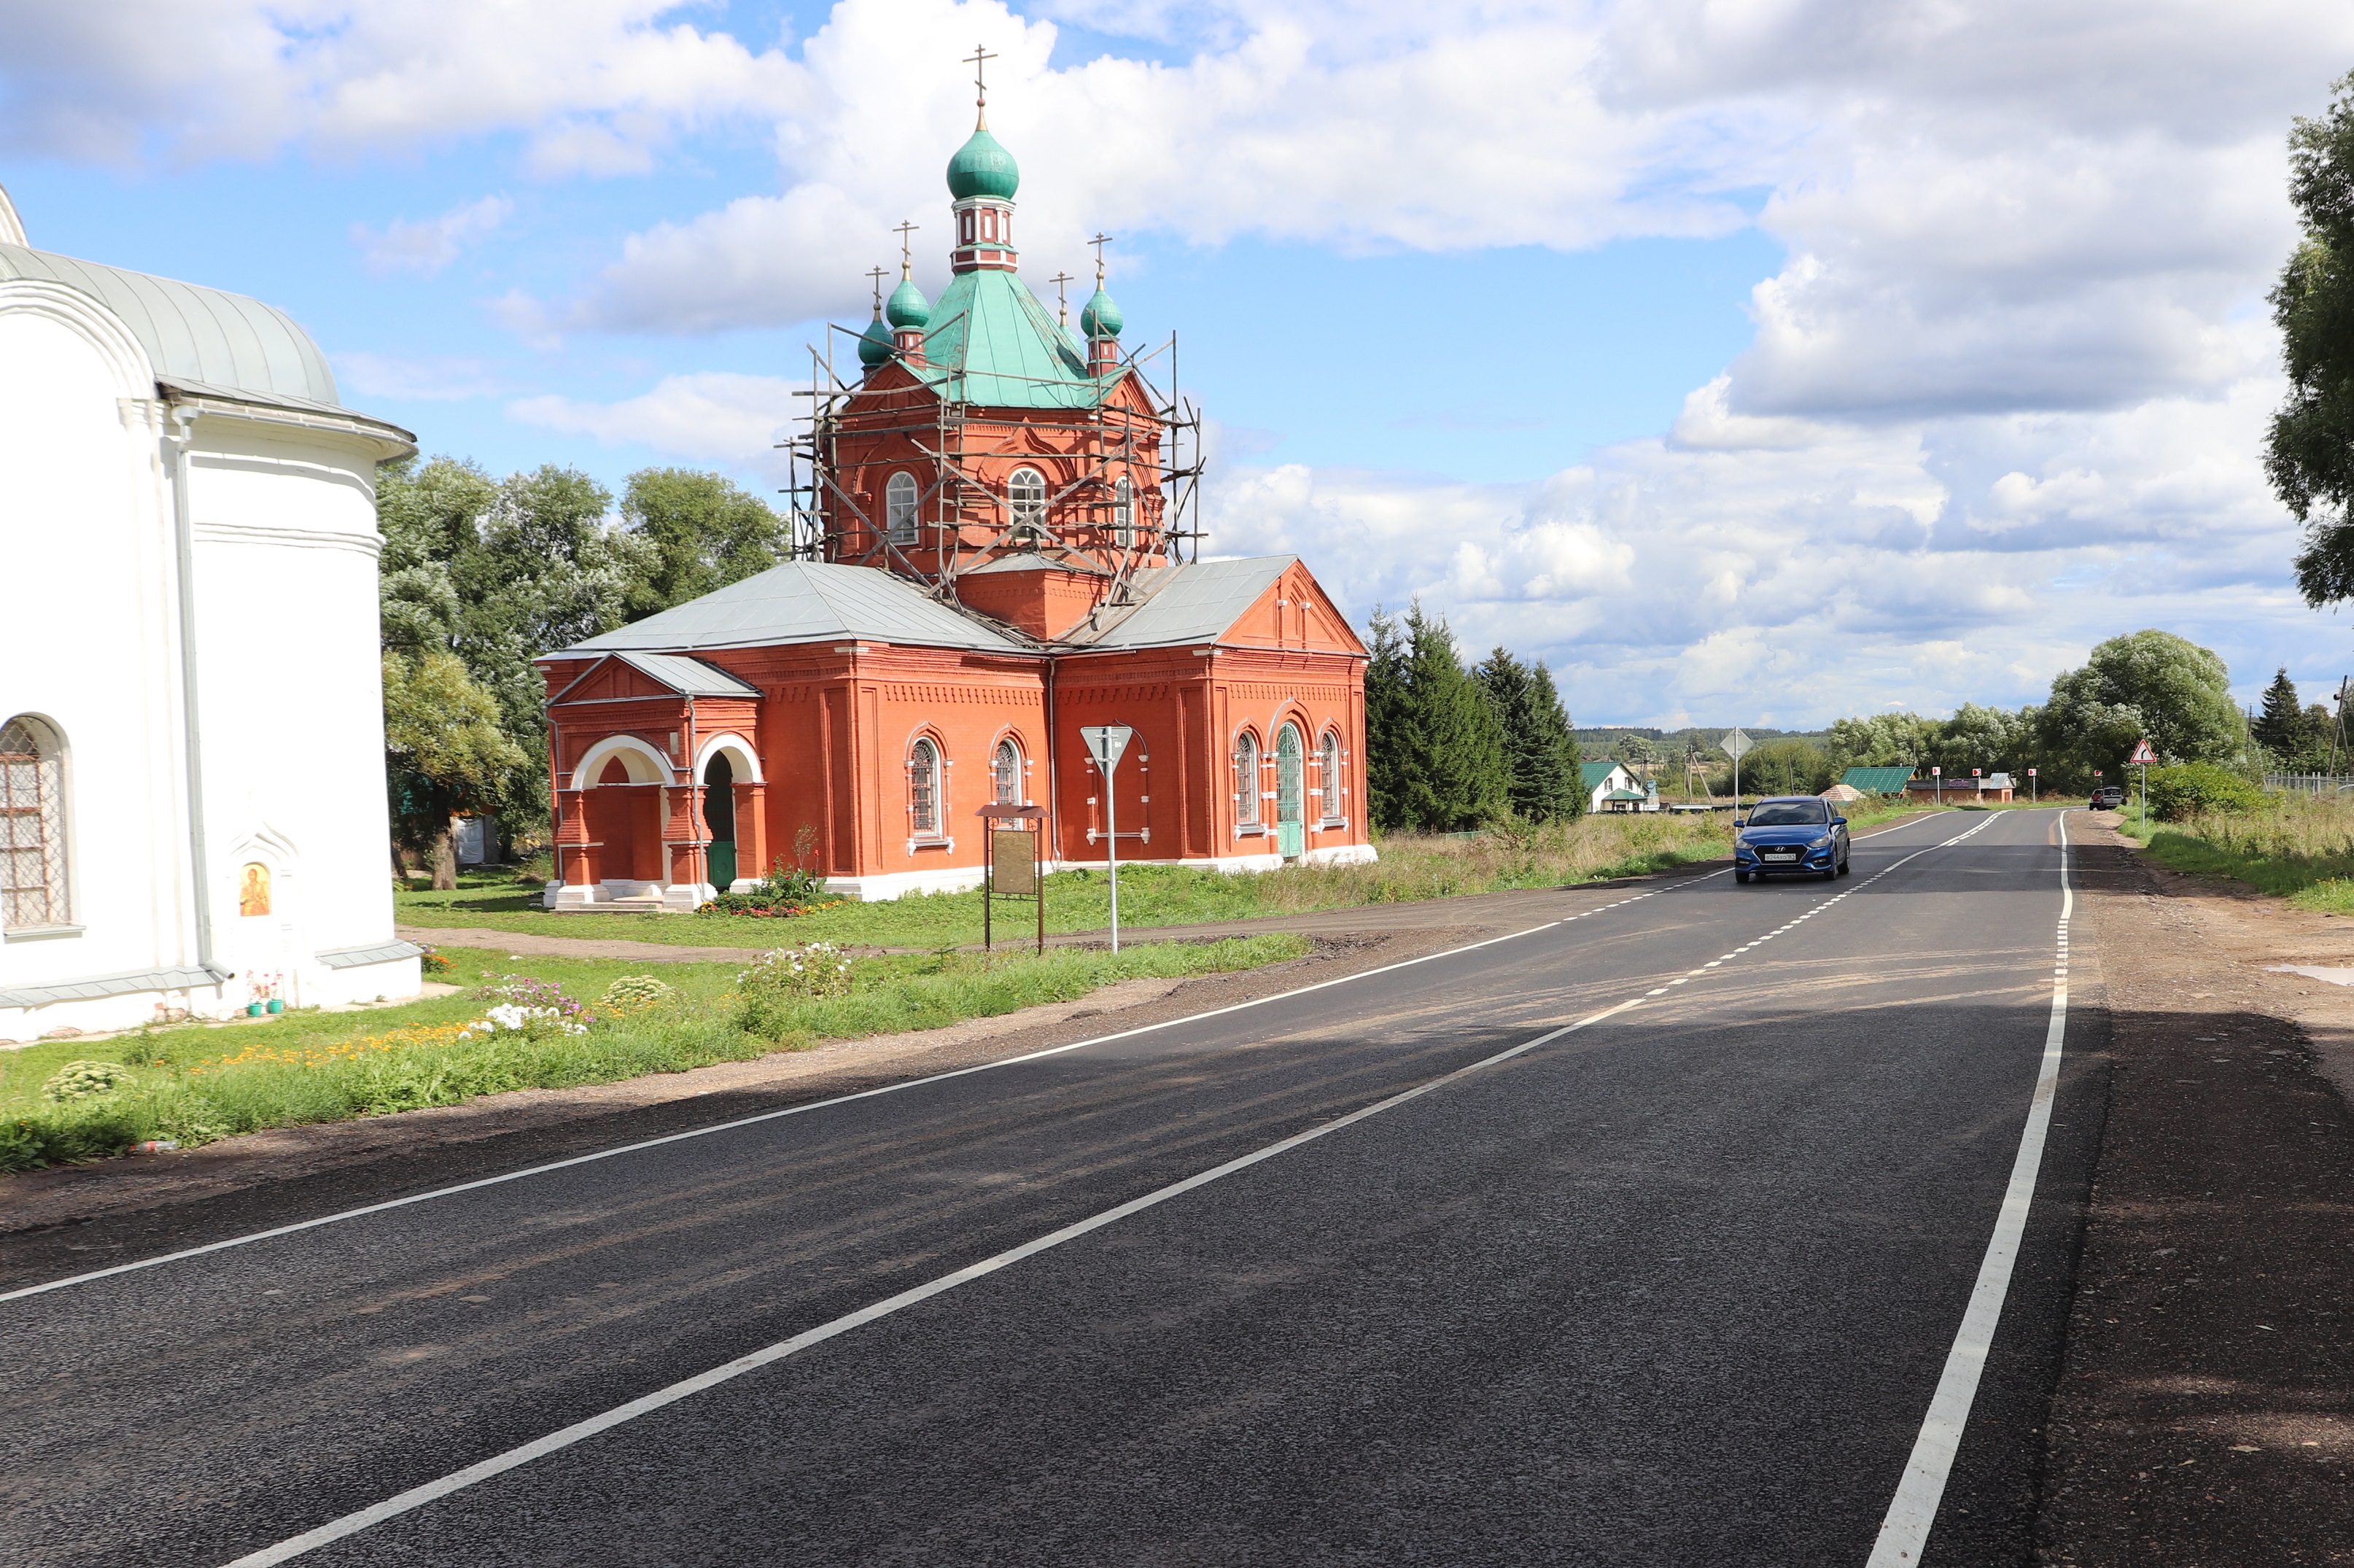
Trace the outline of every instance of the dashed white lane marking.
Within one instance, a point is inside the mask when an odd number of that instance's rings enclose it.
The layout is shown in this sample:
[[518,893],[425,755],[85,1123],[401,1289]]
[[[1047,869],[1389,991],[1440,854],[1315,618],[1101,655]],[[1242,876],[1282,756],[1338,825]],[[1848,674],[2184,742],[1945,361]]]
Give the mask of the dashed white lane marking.
[[2073,908],[2064,811],[2058,818],[2062,902],[2058,928],[2053,991],[2042,1057],[2005,1197],[1963,1319],[1866,1568],[1915,1568],[1931,1531],[1996,1331],[2037,1183],[2062,1063],[2067,1007],[2066,959]]
[[671,1385],[239,1559],[227,1568],[269,1568],[549,1455],[1006,1267],[1459,1081],[1638,1005],[1632,999],[1544,1033],[1471,1065],[1117,1206]]

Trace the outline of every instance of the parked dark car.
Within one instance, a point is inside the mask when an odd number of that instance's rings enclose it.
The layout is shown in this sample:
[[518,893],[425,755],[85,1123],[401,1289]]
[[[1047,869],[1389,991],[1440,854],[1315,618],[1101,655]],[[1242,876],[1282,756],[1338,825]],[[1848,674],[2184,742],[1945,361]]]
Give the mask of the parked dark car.
[[1742,885],[1775,873],[1801,873],[1830,880],[1849,872],[1850,841],[1846,820],[1823,800],[1812,796],[1766,798],[1755,803],[1746,818],[1736,818],[1734,882]]
[[2089,802],[2089,810],[2114,810],[2122,809],[2126,800],[2126,790],[2121,786],[2106,786],[2094,789]]

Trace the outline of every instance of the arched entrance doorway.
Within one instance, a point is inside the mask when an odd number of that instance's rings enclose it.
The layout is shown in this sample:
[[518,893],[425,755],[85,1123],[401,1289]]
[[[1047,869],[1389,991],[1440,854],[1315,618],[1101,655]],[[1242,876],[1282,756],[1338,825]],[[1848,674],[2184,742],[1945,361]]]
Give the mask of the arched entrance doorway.
[[719,892],[726,893],[737,877],[737,835],[734,768],[725,751],[713,754],[705,768],[703,812],[708,835],[706,880]]
[[1296,725],[1286,723],[1278,733],[1276,750],[1277,776],[1277,834],[1278,853],[1288,860],[1304,854],[1304,751],[1301,735]]

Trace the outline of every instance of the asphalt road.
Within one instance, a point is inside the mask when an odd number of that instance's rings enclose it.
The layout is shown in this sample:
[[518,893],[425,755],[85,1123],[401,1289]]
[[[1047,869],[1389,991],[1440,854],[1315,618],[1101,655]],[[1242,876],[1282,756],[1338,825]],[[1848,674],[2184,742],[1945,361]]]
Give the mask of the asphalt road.
[[[27,1564],[228,1563],[1416,1088],[1426,1092],[327,1542],[294,1560],[311,1563],[1865,1563],[1928,1407],[1995,1227],[2045,1049],[2061,893],[2055,811],[1935,818],[1856,843],[1851,878],[1735,887],[1724,874],[1607,894],[1570,922],[1244,1009],[0,1302],[0,1561]],[[1925,1561],[2026,1562],[2041,1436],[2102,1098],[2098,1011],[2079,1003],[2020,1259]],[[1462,1069],[1623,1003],[1634,1004],[1490,1066]]]

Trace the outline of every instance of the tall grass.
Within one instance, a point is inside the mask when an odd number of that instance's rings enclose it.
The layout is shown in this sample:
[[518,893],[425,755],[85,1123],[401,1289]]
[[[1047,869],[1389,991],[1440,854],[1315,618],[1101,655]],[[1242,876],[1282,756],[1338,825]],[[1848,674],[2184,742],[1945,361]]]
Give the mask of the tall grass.
[[2172,823],[2152,821],[2145,830],[2137,810],[2126,811],[2121,831],[2145,842],[2151,858],[2179,871],[2233,878],[2267,894],[2285,896],[2301,906],[2354,914],[2354,802],[2301,794],[2265,795],[2259,805],[2243,811],[2198,811]]
[[764,1034],[744,1030],[728,966],[677,966],[679,984],[669,1001],[599,1022],[583,1035],[459,1037],[468,1017],[482,1012],[479,1001],[426,1003],[387,1030],[386,1014],[369,1015],[374,1031],[312,1033],[186,1028],[42,1048],[25,1068],[51,1068],[59,1054],[133,1064],[137,1075],[129,1089],[100,1098],[59,1105],[42,1098],[34,1072],[17,1070],[0,1087],[0,1172],[107,1156],[154,1139],[190,1147],[246,1131],[446,1106],[511,1089],[571,1087],[740,1060],[832,1039],[924,1029],[1048,1001],[1074,1000],[1120,979],[1194,975],[1253,968],[1299,956],[1309,945],[1297,936],[1272,935],[1217,942],[1146,944],[1120,951],[1062,948],[1042,956],[949,954],[861,960],[850,995],[807,999],[770,1020]]

